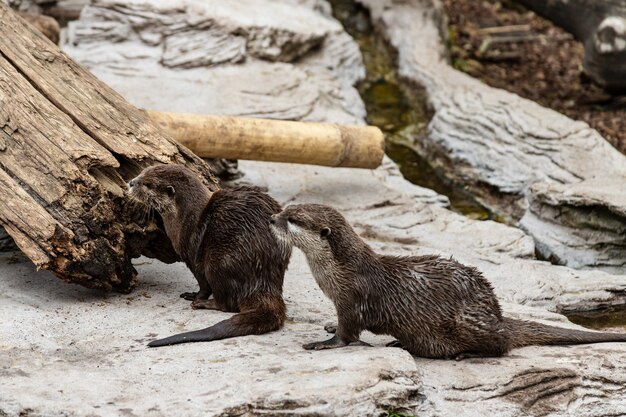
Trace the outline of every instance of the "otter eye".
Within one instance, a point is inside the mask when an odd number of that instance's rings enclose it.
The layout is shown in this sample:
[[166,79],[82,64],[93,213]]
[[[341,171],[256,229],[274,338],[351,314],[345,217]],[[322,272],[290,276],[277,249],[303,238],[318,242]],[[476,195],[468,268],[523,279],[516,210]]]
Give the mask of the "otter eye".
[[328,237],[331,233],[331,229],[327,227],[324,227],[320,232],[320,236],[323,238]]

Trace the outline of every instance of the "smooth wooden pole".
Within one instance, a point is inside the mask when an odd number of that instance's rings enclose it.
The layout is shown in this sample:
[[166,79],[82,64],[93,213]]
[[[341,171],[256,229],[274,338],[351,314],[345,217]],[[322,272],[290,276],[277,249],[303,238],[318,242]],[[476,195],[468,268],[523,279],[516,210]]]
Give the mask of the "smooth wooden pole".
[[221,116],[145,111],[149,117],[175,139],[199,156],[209,158],[243,159],[308,164],[338,167],[375,168],[381,164],[384,153],[384,138],[382,132],[376,127],[288,121]]

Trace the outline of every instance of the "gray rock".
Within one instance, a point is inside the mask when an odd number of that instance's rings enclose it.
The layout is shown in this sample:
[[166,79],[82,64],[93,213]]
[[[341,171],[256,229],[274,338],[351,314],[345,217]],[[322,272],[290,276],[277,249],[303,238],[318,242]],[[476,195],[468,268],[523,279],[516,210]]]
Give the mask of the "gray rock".
[[[562,264],[579,268],[599,266],[616,273],[625,273],[626,253],[623,249],[623,236],[618,235],[626,226],[626,219],[620,215],[609,214],[608,224],[595,224],[582,218],[591,208],[577,205],[574,230],[557,214],[571,211],[569,202],[562,198],[562,192],[574,187],[578,194],[592,190],[575,184],[592,179],[596,184],[615,183],[612,179],[626,176],[626,156],[620,153],[586,123],[574,121],[563,115],[503,90],[490,87],[475,79],[452,68],[446,60],[442,8],[436,0],[358,0],[370,9],[372,20],[378,29],[398,52],[399,74],[406,79],[425,86],[434,114],[426,135],[415,139],[414,144],[421,154],[445,171],[448,177],[470,190],[480,202],[512,223],[520,219],[531,205],[522,226],[536,239],[540,253]],[[599,207],[611,206],[611,197],[601,193],[579,195],[578,201],[588,199]],[[612,187],[611,192],[618,192],[619,188]]]
[[557,263],[575,268],[597,268],[613,273],[624,273],[626,266],[626,188],[626,177],[602,177],[569,185],[537,183],[530,188],[529,196],[530,206],[520,223],[521,227],[535,238],[537,248],[543,257]]
[[235,2],[179,0],[163,3],[140,1],[98,0],[83,10],[80,20],[70,23],[62,46],[66,52],[137,106],[158,110],[247,116],[297,120],[331,120],[344,123],[363,123],[364,109],[357,92],[352,86],[364,74],[358,46],[327,13],[316,12],[320,2],[273,1],[255,1]]
[[230,62],[236,63],[245,59],[246,41],[244,37],[226,33],[218,28],[210,27],[202,31],[197,30],[181,31],[166,37],[163,43],[164,49],[161,61],[162,65],[169,68],[186,68],[203,67]]
[[[144,348],[149,340],[172,333],[204,327],[230,315],[212,311],[194,311],[177,294],[195,288],[195,280],[183,264],[166,265],[143,258],[136,261],[140,283],[132,295],[94,293],[80,287],[69,287],[44,272],[36,272],[27,262],[15,263],[0,254],[0,391],[0,415],[149,415],[228,416],[237,415],[343,416],[379,416],[397,408],[421,416],[613,415],[626,412],[622,398],[625,390],[626,346],[619,344],[567,347],[532,347],[520,349],[503,358],[466,360],[461,362],[415,359],[400,349],[382,347],[391,338],[363,335],[375,348],[347,348],[331,351],[305,352],[300,344],[326,337],[322,325],[336,319],[333,306],[316,285],[301,253],[295,250],[284,284],[289,321],[283,330],[271,334],[156,349]],[[388,158],[383,166],[372,171],[241,161],[247,180],[266,187],[281,203],[318,202],[338,206],[361,235],[379,252],[401,254],[439,253],[479,267],[492,282],[507,314],[572,327],[557,312],[626,302],[626,277],[595,271],[579,271],[534,260],[534,241],[520,230],[497,223],[474,221],[447,210],[447,198],[405,181]],[[96,10],[101,15],[92,25],[112,28],[112,36],[128,33],[127,39],[111,45],[108,38],[75,37],[67,49],[139,106],[158,105],[163,109],[212,113],[259,114],[265,104],[268,114],[332,121],[354,120],[362,123],[363,106],[351,85],[361,72],[357,69],[334,75],[347,61],[334,58],[345,57],[356,63],[354,45],[341,34],[329,34],[320,51],[311,51],[296,63],[275,63],[248,56],[242,64],[222,63],[210,68],[172,69],[160,65],[162,48],[152,48],[134,27],[129,33],[108,25],[106,18],[134,20],[121,3],[112,9],[95,5],[83,18],[92,19]],[[283,0],[281,4],[316,9],[318,1]],[[200,96],[204,84],[231,95],[223,97]],[[282,93],[280,79],[304,73],[299,81],[291,79],[290,93]],[[314,102],[310,113],[289,106]],[[154,12],[150,17],[151,25],[168,19]],[[335,96],[326,97],[330,85],[336,90]],[[238,79],[246,88],[231,84]],[[258,94],[243,95],[250,88]]]
[[[166,265],[144,258],[136,260],[140,282],[133,295],[97,294],[80,287],[69,287],[45,272],[36,272],[29,263],[9,263],[0,254],[0,316],[8,319],[0,321],[0,410],[12,417],[27,409],[39,415],[60,415],[68,409],[78,416],[131,414],[151,416],[171,415],[206,416],[254,415],[329,416],[378,416],[397,408],[415,415],[436,416],[447,415],[482,416],[571,415],[577,407],[589,415],[604,415],[626,411],[623,401],[626,364],[626,346],[619,344],[567,347],[532,347],[515,350],[505,358],[452,361],[414,359],[402,349],[382,347],[392,338],[363,334],[363,339],[376,347],[310,352],[300,349],[303,343],[328,337],[322,325],[335,320],[334,308],[313,280],[303,255],[295,250],[285,281],[285,298],[288,308],[288,322],[283,330],[271,334],[154,349],[144,347],[149,340],[177,332],[204,327],[230,316],[226,313],[192,310],[177,294],[194,288],[196,282],[183,264]],[[372,171],[242,161],[243,169],[255,183],[262,184],[284,204],[315,201],[339,206],[365,239],[380,252],[401,254],[416,253],[440,253],[480,267],[497,289],[507,315],[573,327],[562,316],[532,305],[555,310],[624,302],[626,278],[590,271],[577,271],[532,260],[532,240],[517,229],[495,223],[470,220],[441,207],[447,202],[431,191],[407,184],[391,163]]]
[[46,4],[55,3],[55,0],[0,0],[1,1],[16,10],[35,13],[41,13],[42,9],[41,5]]

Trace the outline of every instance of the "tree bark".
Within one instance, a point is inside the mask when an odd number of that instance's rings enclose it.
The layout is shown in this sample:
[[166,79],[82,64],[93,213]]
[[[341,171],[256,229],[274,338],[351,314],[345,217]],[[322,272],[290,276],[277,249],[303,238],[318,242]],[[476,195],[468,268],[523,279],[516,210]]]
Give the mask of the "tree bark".
[[131,204],[125,196],[126,182],[147,166],[157,163],[178,163],[186,165],[206,179],[208,186],[215,187],[216,182],[205,163],[183,146],[166,136],[139,111],[88,72],[72,61],[47,39],[0,2],[0,223],[13,238],[21,250],[40,268],[52,270],[60,279],[93,288],[127,291],[135,285],[136,273],[130,260],[144,253],[172,263],[177,258],[169,242],[154,220],[141,215],[141,209]]
[[593,80],[607,89],[620,91],[626,89],[626,3],[622,0],[517,0],[522,4],[556,24],[572,34],[583,43],[585,49],[584,70]]

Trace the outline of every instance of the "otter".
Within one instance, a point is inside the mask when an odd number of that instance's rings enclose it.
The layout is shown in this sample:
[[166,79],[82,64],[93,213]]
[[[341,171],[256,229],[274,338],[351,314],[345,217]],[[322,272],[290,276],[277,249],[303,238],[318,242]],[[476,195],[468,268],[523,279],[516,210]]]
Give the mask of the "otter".
[[364,343],[359,340],[361,332],[366,329],[376,334],[387,334],[399,339],[389,345],[405,347],[411,354],[421,357],[458,360],[469,357],[493,357],[502,356],[512,349],[530,345],[555,345],[626,341],[626,334],[573,330],[504,317],[491,285],[478,269],[438,256],[388,256],[377,254],[359,237],[341,214],[331,207],[314,204],[288,206],[281,213],[273,215],[270,221],[272,230],[278,239],[288,246],[295,246],[304,252],[314,278],[324,293],[335,305],[338,321],[334,336],[328,340],[305,344],[303,349],[326,349]]
[[199,292],[180,294],[184,298],[192,301],[192,307],[239,313],[206,329],[177,334],[163,339],[153,341],[147,346],[154,347],[190,342],[208,341],[253,334],[257,335],[280,329],[283,325],[286,317],[286,308],[282,296],[284,276],[291,254],[291,248],[278,243],[271,232],[268,222],[271,215],[280,212],[281,206],[270,196],[252,187],[241,187],[211,192],[192,171],[181,165],[157,165],[145,169],[135,178],[129,182],[129,195],[157,211],[162,218],[165,231],[177,253],[191,271],[199,284]]

